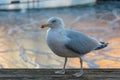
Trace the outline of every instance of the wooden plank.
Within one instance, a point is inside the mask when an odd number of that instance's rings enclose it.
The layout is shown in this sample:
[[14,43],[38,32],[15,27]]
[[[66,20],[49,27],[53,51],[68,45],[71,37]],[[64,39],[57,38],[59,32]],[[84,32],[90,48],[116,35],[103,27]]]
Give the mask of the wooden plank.
[[84,69],[84,73],[81,77],[77,78],[72,76],[72,74],[75,74],[73,73],[80,71],[77,69],[68,69],[66,70],[66,74],[64,75],[58,75],[53,72],[59,69],[1,69],[0,72],[0,80],[81,80],[79,79],[84,80],[120,80],[120,69]]

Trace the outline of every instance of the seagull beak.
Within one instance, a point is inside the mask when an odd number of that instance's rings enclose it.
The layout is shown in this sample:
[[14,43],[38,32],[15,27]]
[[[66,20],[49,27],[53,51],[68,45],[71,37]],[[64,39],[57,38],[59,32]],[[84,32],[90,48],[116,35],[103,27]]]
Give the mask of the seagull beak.
[[43,24],[42,23],[41,28],[44,28],[50,26],[50,24]]

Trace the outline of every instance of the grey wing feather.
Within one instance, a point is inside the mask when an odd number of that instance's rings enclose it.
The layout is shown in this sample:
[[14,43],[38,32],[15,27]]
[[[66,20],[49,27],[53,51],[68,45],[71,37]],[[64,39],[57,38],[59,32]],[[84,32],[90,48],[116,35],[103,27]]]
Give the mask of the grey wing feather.
[[66,30],[66,33],[67,37],[71,40],[69,41],[65,44],[65,46],[66,48],[76,53],[83,54],[87,53],[95,49],[99,46],[100,46],[100,43],[94,39],[82,33],[70,30]]

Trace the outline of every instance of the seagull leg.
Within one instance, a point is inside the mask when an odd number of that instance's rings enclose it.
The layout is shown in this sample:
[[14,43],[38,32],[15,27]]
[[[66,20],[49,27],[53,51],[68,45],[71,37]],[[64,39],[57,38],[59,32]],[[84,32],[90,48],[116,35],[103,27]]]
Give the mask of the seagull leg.
[[81,67],[80,72],[73,74],[73,76],[78,77],[82,76],[83,74],[83,69],[82,64],[83,66],[83,62],[80,56],[80,63]]
[[65,57],[65,60],[64,65],[62,70],[56,71],[54,72],[57,74],[65,74],[65,68],[67,61],[67,57]]

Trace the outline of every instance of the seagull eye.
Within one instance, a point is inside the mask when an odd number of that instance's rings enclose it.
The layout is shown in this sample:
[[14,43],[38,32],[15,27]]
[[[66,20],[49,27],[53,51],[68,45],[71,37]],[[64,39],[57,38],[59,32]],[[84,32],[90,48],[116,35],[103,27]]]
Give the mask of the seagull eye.
[[56,22],[56,20],[53,20],[52,23]]

